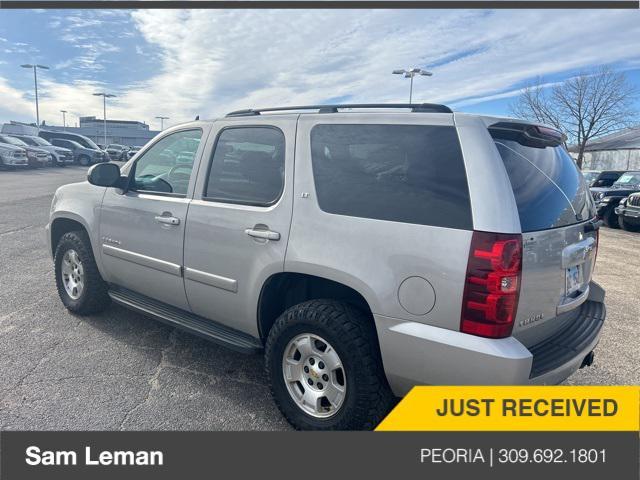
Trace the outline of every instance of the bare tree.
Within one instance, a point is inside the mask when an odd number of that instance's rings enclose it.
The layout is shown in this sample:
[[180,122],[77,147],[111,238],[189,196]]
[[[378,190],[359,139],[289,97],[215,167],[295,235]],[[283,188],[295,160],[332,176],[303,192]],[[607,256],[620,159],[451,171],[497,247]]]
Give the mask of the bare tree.
[[525,87],[518,99],[511,105],[511,111],[516,116],[548,124],[565,132],[571,143],[575,144],[578,154],[576,162],[581,169],[587,142],[594,138],[631,126],[636,118],[636,113],[632,107],[637,95],[637,90],[628,82],[624,73],[614,71],[607,67],[602,67],[594,72],[584,72],[559,84],[545,86],[539,78],[534,84]]

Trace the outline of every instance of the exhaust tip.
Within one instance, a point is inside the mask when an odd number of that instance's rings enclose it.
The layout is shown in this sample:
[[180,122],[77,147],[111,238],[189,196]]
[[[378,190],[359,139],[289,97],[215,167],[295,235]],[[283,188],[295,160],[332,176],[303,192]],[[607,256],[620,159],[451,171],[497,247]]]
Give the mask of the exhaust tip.
[[588,367],[592,365],[594,361],[595,355],[594,351],[591,351],[590,353],[585,356],[580,367],[581,368]]

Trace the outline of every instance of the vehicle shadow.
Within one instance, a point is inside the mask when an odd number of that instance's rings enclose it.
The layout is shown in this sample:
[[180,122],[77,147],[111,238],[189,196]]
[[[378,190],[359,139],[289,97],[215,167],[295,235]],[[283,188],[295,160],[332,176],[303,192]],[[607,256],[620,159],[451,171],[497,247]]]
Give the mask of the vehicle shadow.
[[136,379],[149,385],[147,394],[134,410],[128,413],[121,425],[121,429],[190,429],[235,430],[258,429],[280,430],[290,428],[277,409],[270,396],[269,384],[264,372],[263,355],[245,355],[172,327],[119,306],[112,304],[104,313],[87,317],[76,317],[83,323],[109,337],[111,342],[126,345],[128,351],[135,351],[136,363],[151,364],[148,373]]

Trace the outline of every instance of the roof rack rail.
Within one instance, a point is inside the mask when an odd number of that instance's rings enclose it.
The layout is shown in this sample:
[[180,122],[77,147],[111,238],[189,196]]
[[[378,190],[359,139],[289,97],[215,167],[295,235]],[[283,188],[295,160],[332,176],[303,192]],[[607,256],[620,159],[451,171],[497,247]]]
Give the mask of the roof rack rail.
[[344,104],[322,105],[291,106],[289,107],[278,107],[259,109],[247,109],[234,111],[227,114],[226,117],[253,116],[268,112],[277,112],[301,110],[318,110],[318,113],[336,113],[342,109],[409,109],[413,112],[430,113],[454,113],[448,106],[440,104],[425,103],[419,104],[408,104],[402,103],[400,104]]

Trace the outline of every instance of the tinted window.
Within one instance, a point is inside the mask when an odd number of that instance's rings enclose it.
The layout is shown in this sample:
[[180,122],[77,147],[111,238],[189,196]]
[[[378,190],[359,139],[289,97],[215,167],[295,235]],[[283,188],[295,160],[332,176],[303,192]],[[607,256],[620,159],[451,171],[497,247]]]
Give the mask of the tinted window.
[[329,213],[382,220],[465,229],[472,229],[472,222],[468,189],[462,154],[455,128],[445,126],[379,125],[316,125],[311,132],[311,143],[314,178],[320,208]]
[[198,146],[203,132],[199,129],[176,132],[161,139],[150,148],[145,153],[134,165],[133,190],[142,191],[186,195]]
[[573,160],[562,147],[551,147],[539,148],[524,146],[513,140],[501,138],[502,132],[498,131],[492,133],[510,179],[519,213],[522,231],[527,232],[560,227],[577,223],[591,218],[596,214],[584,179]]
[[61,139],[52,139],[51,142],[53,145],[72,149],[79,148],[82,146],[78,144],[74,144],[73,142]]
[[279,198],[284,185],[285,151],[285,141],[283,133],[278,129],[267,127],[244,127],[224,129],[217,139],[205,194],[206,199],[229,203],[237,203],[264,206],[274,203]]

